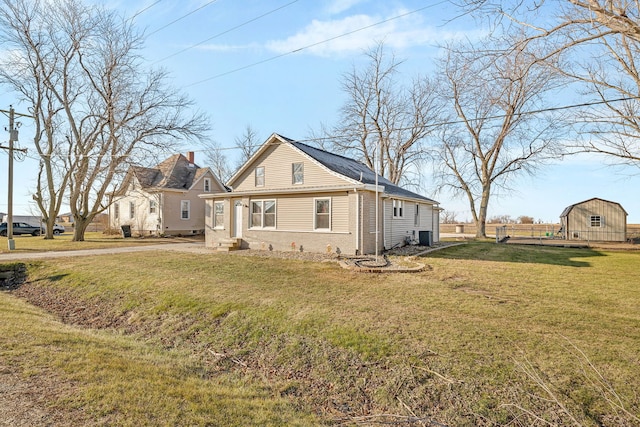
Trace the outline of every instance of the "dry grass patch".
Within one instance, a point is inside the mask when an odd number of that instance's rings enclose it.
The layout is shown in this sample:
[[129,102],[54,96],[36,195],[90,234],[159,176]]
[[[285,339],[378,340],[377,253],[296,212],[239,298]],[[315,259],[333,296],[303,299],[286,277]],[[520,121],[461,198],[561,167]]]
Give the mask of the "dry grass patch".
[[[30,252],[65,251],[92,249],[102,249],[120,247],[141,246],[172,243],[176,243],[188,241],[203,241],[203,236],[186,237],[158,238],[153,237],[139,238],[123,238],[119,235],[107,235],[100,232],[87,232],[85,235],[85,240],[81,242],[72,242],[73,232],[67,232],[50,239],[46,239],[42,236],[34,236],[26,235],[14,236],[15,248],[11,253]],[[7,238],[0,236],[0,253],[9,253],[7,241]]]
[[[261,384],[269,397],[285,399],[304,413],[319,413],[324,421],[369,424],[394,421],[428,425],[431,420],[451,426],[568,424],[577,419],[578,425],[634,425],[640,406],[634,385],[640,373],[640,315],[637,310],[640,288],[635,277],[640,253],[632,253],[471,243],[430,254],[419,261],[429,263],[431,270],[416,274],[368,275],[346,271],[333,264],[239,256],[154,253],[68,259],[30,264],[30,282],[15,293],[50,308],[71,323],[112,328],[135,344],[184,364],[197,366],[202,377],[215,381],[222,372],[228,375],[229,385]],[[616,407],[593,381],[593,366],[620,399]],[[183,399],[192,399],[185,389]]]

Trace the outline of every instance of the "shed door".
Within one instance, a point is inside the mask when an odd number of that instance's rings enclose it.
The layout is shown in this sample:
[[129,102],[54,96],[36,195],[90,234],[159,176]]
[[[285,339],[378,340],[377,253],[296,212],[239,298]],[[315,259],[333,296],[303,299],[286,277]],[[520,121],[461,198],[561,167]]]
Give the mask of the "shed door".
[[233,220],[234,226],[233,227],[234,233],[234,237],[238,238],[242,237],[242,230],[243,226],[242,221],[242,210],[243,206],[241,201],[236,201],[234,204],[234,211]]

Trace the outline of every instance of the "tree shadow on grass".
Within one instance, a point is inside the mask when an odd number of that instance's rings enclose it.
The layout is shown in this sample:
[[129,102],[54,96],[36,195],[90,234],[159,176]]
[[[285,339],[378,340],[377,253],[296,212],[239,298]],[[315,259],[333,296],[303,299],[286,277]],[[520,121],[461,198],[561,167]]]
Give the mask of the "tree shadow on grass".
[[590,267],[591,263],[584,258],[607,256],[601,252],[588,248],[583,248],[552,246],[505,244],[500,244],[485,242],[472,242],[464,245],[460,245],[429,253],[426,257],[433,258],[478,260],[484,261],[545,264],[575,267]]

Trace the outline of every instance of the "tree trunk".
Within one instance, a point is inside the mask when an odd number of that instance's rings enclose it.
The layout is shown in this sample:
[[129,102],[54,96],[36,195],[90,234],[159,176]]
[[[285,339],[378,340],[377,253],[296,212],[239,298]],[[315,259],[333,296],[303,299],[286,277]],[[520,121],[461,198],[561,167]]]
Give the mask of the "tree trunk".
[[86,230],[91,223],[91,219],[85,218],[74,218],[75,222],[74,223],[74,235],[71,241],[84,241],[84,238]]
[[487,217],[488,205],[490,197],[490,187],[486,185],[483,189],[478,213],[476,221],[476,238],[486,238],[486,221]]

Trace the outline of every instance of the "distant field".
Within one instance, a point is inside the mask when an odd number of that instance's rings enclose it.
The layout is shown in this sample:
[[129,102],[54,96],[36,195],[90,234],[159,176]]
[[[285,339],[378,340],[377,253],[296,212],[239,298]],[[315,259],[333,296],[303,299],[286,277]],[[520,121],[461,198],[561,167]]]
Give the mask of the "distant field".
[[[22,398],[60,425],[216,425],[233,426],[266,425],[547,426],[640,426],[640,397],[637,386],[640,375],[640,280],[637,273],[640,252],[606,252],[587,249],[536,247],[475,242],[439,251],[424,259],[430,269],[416,274],[364,274],[341,269],[335,264],[218,254],[140,253],[28,263],[29,282],[14,292],[0,292],[0,380],[18,385],[14,394],[0,394],[0,416],[11,409],[5,400]],[[33,309],[25,300],[43,307]]]
[[[557,234],[560,228],[560,224],[487,224],[486,229],[487,235],[491,236],[495,235],[496,227],[507,226],[508,234],[513,237],[529,237],[536,238],[549,236],[550,233]],[[465,234],[476,234],[476,228],[474,224],[470,223],[462,223],[458,224],[440,224],[440,233],[456,233],[456,227],[462,226]],[[627,224],[627,238],[640,237],[640,224]]]

